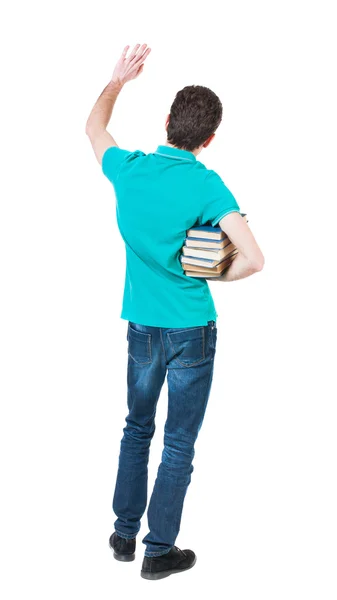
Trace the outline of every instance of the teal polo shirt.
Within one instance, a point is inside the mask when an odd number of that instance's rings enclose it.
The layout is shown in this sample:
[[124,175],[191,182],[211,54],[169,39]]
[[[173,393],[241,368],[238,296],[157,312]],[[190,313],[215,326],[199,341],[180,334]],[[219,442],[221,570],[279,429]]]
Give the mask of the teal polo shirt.
[[107,148],[102,159],[102,171],[113,185],[116,198],[116,212],[118,227],[125,244],[126,256],[126,273],[121,318],[144,325],[167,328],[181,328],[206,325],[209,320],[216,321],[218,317],[208,283],[205,279],[185,276],[180,260],[181,250],[185,240],[187,230],[194,225],[202,225],[210,221],[214,227],[227,214],[240,209],[235,199],[218,174],[206,168],[191,152],[163,145],[158,147],[155,152],[147,154],[139,150],[129,151],[115,147]]

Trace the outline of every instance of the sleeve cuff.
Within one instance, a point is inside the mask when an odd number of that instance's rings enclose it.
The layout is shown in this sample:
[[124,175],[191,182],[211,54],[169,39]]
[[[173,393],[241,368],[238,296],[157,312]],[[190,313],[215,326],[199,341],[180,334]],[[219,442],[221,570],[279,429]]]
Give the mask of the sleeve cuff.
[[102,156],[101,165],[102,170],[104,175],[106,175],[107,171],[106,170],[106,164],[108,156],[108,155],[113,147],[109,146],[104,152]]
[[220,222],[223,217],[233,212],[239,212],[240,214],[240,209],[238,208],[231,208],[233,209],[228,209],[226,212],[222,213],[215,218],[212,222],[212,226],[214,227],[215,226]]

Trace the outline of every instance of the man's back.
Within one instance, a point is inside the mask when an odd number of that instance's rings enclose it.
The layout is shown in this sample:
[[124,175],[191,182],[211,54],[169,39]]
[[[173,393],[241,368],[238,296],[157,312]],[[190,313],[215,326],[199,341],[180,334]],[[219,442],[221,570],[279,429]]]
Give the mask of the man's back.
[[145,325],[163,327],[183,327],[206,325],[209,320],[216,320],[217,315],[207,281],[203,279],[186,277],[180,261],[180,256],[187,229],[196,224],[203,224],[209,221],[215,226],[225,214],[239,210],[239,206],[216,172],[207,170],[192,152],[167,146],[159,146],[156,152],[147,155],[140,151],[130,152],[114,147],[107,149],[102,160],[102,170],[115,187],[118,226],[126,246],[126,274],[122,313],[121,318]]

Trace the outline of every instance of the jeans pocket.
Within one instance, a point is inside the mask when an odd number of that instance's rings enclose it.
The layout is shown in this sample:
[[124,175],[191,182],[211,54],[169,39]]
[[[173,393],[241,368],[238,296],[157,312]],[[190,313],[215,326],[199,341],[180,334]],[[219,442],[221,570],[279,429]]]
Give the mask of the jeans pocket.
[[141,332],[132,328],[129,322],[128,328],[128,332],[127,336],[128,342],[128,353],[135,363],[143,365],[152,363],[152,353],[151,334],[147,333]]
[[174,352],[174,359],[178,361],[182,365],[186,367],[190,367],[202,362],[205,358],[205,330],[203,326],[199,327],[191,328],[186,328],[177,332],[171,332],[167,333],[168,339]]

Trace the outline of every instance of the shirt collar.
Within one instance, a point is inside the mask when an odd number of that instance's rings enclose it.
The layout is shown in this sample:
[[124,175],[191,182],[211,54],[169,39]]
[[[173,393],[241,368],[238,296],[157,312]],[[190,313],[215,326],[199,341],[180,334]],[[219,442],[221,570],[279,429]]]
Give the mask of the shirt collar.
[[178,148],[164,145],[159,145],[157,149],[154,154],[162,156],[173,159],[185,161],[194,162],[197,160],[195,155],[192,152]]

